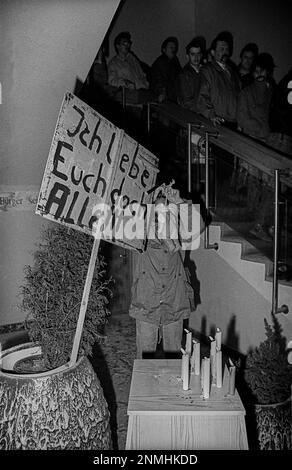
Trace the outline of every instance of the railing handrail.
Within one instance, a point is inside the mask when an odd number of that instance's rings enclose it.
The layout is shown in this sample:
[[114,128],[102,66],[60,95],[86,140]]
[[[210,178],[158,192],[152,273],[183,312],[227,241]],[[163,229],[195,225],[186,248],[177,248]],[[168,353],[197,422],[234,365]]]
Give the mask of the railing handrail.
[[171,103],[165,103],[161,104],[155,103],[148,104],[153,107],[162,115],[168,118],[182,127],[188,128],[188,125],[196,126],[195,132],[203,136],[208,132],[214,134],[215,130],[219,134],[215,137],[211,135],[209,139],[211,142],[273,177],[275,169],[280,170],[280,180],[287,185],[292,187],[292,155],[291,159],[280,151],[278,151],[239,132],[235,131],[223,126],[219,126],[215,127],[209,120],[198,114],[183,108],[177,104]]

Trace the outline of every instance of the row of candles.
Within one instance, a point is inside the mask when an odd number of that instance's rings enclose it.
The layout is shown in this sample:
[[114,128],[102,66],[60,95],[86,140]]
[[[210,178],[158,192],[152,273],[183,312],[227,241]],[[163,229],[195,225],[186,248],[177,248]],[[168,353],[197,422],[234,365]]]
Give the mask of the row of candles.
[[[202,395],[204,399],[208,399],[210,395],[210,390],[211,384],[215,385],[218,389],[222,387],[222,353],[221,349],[222,333],[220,328],[216,328],[215,338],[209,335],[210,343],[210,356],[200,359],[200,342],[192,339],[192,332],[186,329],[186,340],[185,349],[181,348],[182,356],[182,361],[181,376],[183,384],[183,390],[189,390],[190,373],[199,376],[200,374],[201,382]],[[233,396],[235,392],[235,366],[229,358],[229,388],[228,393]]]

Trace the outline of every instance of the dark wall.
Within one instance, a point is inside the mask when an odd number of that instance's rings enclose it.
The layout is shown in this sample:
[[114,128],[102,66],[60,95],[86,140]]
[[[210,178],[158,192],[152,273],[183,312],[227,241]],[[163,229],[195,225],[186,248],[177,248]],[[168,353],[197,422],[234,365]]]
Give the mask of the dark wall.
[[292,0],[195,0],[196,29],[199,34],[205,34],[209,44],[219,31],[224,30],[229,30],[234,36],[234,47],[233,60],[237,63],[242,47],[249,42],[255,42],[259,45],[260,52],[270,52],[274,58],[276,64],[275,75],[276,81],[280,80],[292,64]]
[[262,52],[270,52],[273,56],[276,64],[275,77],[277,81],[286,73],[292,63],[292,0],[286,0],[146,0],[126,0],[121,4],[120,11],[115,20],[110,36],[110,56],[114,55],[113,40],[116,34],[123,30],[128,30],[132,33],[133,49],[141,59],[150,64],[160,53],[160,46],[163,39],[170,35],[176,35],[180,41],[179,56],[181,63],[185,64],[185,46],[194,35],[198,34],[206,36],[208,46],[217,33],[223,30],[229,30],[234,36],[234,46],[233,61],[238,62],[240,50],[248,42],[256,42]]

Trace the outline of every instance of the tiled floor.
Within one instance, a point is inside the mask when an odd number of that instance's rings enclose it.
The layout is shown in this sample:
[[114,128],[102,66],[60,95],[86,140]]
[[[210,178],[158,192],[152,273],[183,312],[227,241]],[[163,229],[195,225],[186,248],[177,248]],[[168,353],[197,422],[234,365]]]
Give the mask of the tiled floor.
[[108,404],[111,415],[111,427],[112,431],[113,447],[121,450],[125,449],[126,437],[128,420],[127,413],[128,398],[129,394],[133,364],[136,352],[135,347],[135,321],[127,314],[122,315],[112,316],[106,329],[107,336],[103,344],[96,345],[91,362],[100,381]]

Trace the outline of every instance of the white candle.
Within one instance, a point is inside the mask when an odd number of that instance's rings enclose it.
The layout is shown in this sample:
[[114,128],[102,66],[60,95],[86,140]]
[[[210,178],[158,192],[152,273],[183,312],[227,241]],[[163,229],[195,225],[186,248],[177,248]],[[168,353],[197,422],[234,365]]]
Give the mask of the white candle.
[[185,390],[185,391],[189,389],[189,355],[184,352],[182,356],[182,372],[183,390]]
[[200,342],[196,342],[194,343],[194,347],[195,365],[195,370],[194,368],[195,375],[200,375],[200,370],[201,366],[200,359]]
[[192,332],[186,329],[183,330],[186,332],[186,347],[185,345],[186,354],[188,354],[190,356],[192,352]]
[[205,362],[203,357],[200,370],[201,374],[200,376],[201,386],[202,395],[203,395],[203,391],[204,385],[203,387],[204,379],[204,368]]
[[204,399],[208,399],[210,395],[210,358],[206,358],[206,356],[203,361],[204,362],[203,371],[203,397]]
[[230,364],[229,371],[229,393],[230,395],[234,395],[235,393],[235,382],[236,368],[230,358],[229,360]]
[[193,344],[193,349],[190,361],[190,366],[191,372],[193,375],[195,368],[195,347],[196,341],[194,340],[192,340]]
[[216,354],[216,384],[218,388],[221,388],[222,386],[222,351],[217,351]]
[[211,371],[212,383],[216,384],[216,342],[212,336],[209,336],[210,342],[211,340],[210,347],[210,351],[211,367]]
[[221,350],[222,334],[221,330],[219,329],[221,328],[217,328],[216,331],[215,335],[216,345],[217,350]]
[[184,349],[182,347],[181,349],[182,355],[181,370],[181,378],[183,381],[184,370],[183,361],[183,357],[185,354],[186,353]]

